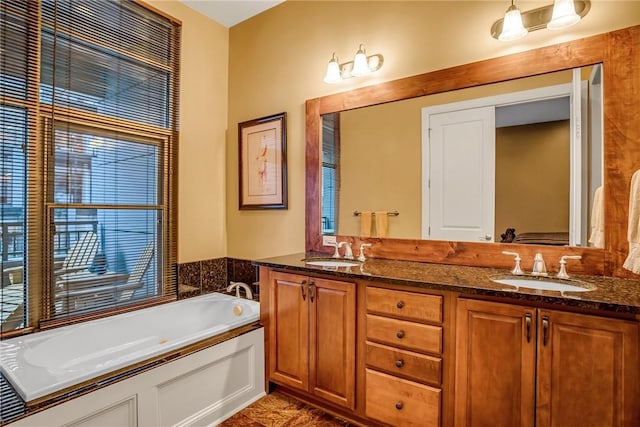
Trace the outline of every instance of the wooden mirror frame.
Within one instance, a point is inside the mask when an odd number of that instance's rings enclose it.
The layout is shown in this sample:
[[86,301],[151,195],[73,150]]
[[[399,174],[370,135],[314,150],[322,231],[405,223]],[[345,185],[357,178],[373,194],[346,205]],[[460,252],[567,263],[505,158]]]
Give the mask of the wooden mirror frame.
[[573,68],[603,63],[604,109],[603,135],[604,145],[605,249],[581,247],[557,247],[537,245],[443,241],[432,240],[380,238],[361,238],[354,236],[336,236],[340,240],[350,241],[355,251],[364,242],[373,244],[366,252],[371,257],[487,267],[510,268],[514,261],[500,252],[504,250],[518,251],[523,259],[523,268],[530,270],[534,254],[542,251],[550,271],[557,271],[561,255],[582,255],[582,261],[573,263],[571,270],[576,273],[637,278],[622,267],[628,251],[627,232],[629,191],[631,176],[640,166],[640,49],[640,25],[568,42],[409,77],[308,100],[306,104],[306,212],[305,247],[307,252],[329,253],[332,249],[322,245],[321,222],[321,116],[325,114],[503,81]]

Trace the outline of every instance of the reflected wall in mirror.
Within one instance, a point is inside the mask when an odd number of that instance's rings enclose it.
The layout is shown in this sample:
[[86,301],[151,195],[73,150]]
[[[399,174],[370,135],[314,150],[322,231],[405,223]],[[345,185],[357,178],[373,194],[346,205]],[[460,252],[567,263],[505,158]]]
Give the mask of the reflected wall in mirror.
[[[323,246],[322,223],[322,149],[321,132],[323,115],[335,113],[462,89],[477,87],[560,71],[602,64],[602,85],[604,92],[602,131],[603,138],[603,225],[604,249],[581,246],[544,246],[537,244],[488,244],[474,241],[360,237],[357,232],[353,235],[338,235],[337,239],[349,241],[355,249],[362,243],[371,243],[367,257],[411,260],[488,267],[511,268],[513,260],[501,254],[503,250],[515,250],[522,256],[524,269],[531,268],[531,261],[537,252],[543,252],[548,270],[557,272],[560,257],[564,255],[580,255],[582,260],[573,266],[575,273],[602,274],[623,277],[635,277],[622,267],[628,251],[627,233],[630,181],[640,162],[640,85],[637,78],[640,69],[640,25],[585,38],[408,77],[379,84],[307,100],[306,105],[305,185],[306,189],[305,220],[305,247],[307,251],[330,253],[331,248]],[[339,168],[339,181],[345,181],[344,168]],[[382,209],[394,210],[399,208],[385,205]],[[341,212],[344,207],[338,206],[337,212]],[[394,225],[390,217],[390,230]]]
[[[371,221],[372,227],[363,230],[361,219],[355,212],[398,211],[399,216],[388,216],[388,238],[529,243],[581,246],[588,244],[594,192],[602,183],[602,98],[600,94],[601,63],[579,69],[562,71],[322,115],[322,233],[326,234],[377,236],[376,221]],[[508,229],[515,230],[515,236],[504,232]]]

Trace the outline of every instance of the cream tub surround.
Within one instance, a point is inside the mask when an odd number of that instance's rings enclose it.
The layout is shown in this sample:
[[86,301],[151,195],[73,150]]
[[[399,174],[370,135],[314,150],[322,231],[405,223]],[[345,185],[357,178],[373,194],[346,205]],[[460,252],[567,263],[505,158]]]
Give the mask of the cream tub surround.
[[54,425],[92,426],[166,426],[215,425],[264,395],[263,329],[261,328],[192,354],[99,390],[19,420],[11,425],[16,427]]

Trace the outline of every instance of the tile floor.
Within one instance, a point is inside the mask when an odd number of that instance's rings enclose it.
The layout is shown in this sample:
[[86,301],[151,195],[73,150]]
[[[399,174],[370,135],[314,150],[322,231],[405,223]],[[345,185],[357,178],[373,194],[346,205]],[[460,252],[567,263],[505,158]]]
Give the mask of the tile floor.
[[219,427],[291,427],[296,426],[303,427],[344,427],[353,426],[346,421],[332,416],[318,409],[314,408],[278,392],[274,391],[249,406],[220,424]]

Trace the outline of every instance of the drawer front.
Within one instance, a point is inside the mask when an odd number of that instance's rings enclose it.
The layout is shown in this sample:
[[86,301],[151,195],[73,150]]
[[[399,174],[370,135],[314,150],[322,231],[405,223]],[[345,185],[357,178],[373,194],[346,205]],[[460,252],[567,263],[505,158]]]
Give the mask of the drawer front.
[[414,380],[439,386],[441,383],[442,359],[438,357],[434,357],[416,353],[370,342],[367,342],[366,349],[366,362],[367,366],[380,369],[395,374],[399,374]]
[[367,287],[366,291],[367,301],[367,310],[396,316],[412,320],[426,321],[431,322],[442,322],[442,297],[435,295],[428,295],[410,292],[398,291],[372,287]]
[[393,426],[413,426],[428,427],[440,425],[440,412],[441,390],[439,389],[395,377],[375,371],[366,369],[366,400],[365,413],[367,417],[384,422]]
[[440,354],[442,351],[442,327],[438,326],[427,325],[368,314],[366,326],[367,332],[367,339],[384,343],[394,346],[398,346],[420,351]]

